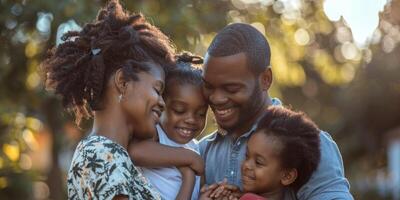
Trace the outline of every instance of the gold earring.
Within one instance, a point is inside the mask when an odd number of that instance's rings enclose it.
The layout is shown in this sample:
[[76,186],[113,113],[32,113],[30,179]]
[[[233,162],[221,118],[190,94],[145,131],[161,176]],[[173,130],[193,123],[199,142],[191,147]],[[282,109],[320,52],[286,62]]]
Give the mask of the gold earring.
[[119,102],[120,103],[122,99],[122,98],[123,97],[121,93],[118,98]]

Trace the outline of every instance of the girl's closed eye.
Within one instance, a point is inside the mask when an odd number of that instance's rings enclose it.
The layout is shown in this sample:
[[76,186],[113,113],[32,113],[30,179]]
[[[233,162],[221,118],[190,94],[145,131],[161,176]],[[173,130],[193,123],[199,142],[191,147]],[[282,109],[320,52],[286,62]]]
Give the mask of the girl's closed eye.
[[207,109],[202,109],[204,110],[200,110],[197,114],[201,117],[205,117],[207,113]]
[[173,107],[172,109],[174,112],[175,113],[179,115],[184,114],[186,112],[184,108],[180,107]]
[[264,166],[265,164],[265,163],[262,159],[258,158],[256,160],[256,165],[260,166]]

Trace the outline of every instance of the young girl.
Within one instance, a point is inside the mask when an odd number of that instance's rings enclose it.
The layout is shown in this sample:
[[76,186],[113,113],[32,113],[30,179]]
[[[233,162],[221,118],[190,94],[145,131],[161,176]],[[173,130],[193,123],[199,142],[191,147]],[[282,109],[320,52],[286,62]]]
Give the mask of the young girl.
[[46,75],[46,85],[54,90],[62,99],[64,107],[74,112],[78,125],[82,118],[94,118],[92,133],[79,142],[73,157],[67,180],[68,194],[68,199],[160,199],[158,192],[148,183],[131,161],[126,149],[130,140],[141,140],[153,137],[156,133],[155,124],[159,122],[159,118],[165,105],[161,96],[164,86],[165,68],[174,62],[174,50],[168,38],[155,27],[149,24],[142,15],[138,14],[131,15],[124,11],[117,0],[111,0],[104,9],[100,10],[96,20],[84,26],[82,31],[69,32],[64,35],[65,42],[52,50],[49,56],[43,63],[43,70]]
[[223,193],[233,199],[237,198],[241,196],[240,200],[280,200],[289,198],[296,199],[296,197],[284,197],[284,190],[290,189],[297,192],[298,189],[308,181],[311,175],[318,165],[320,157],[319,142],[319,129],[304,113],[292,111],[283,107],[272,106],[268,108],[264,116],[260,119],[257,129],[250,138],[247,145],[246,159],[242,162],[241,175],[244,196],[237,191],[228,191],[230,186],[225,186],[221,185],[211,196],[221,197]]
[[[174,70],[170,71],[166,79],[166,88],[163,96],[166,103],[166,109],[163,113],[161,119],[161,126],[157,126],[158,138],[159,143],[174,147],[183,147],[191,150],[199,154],[198,146],[194,138],[201,133],[205,125],[206,115],[208,106],[202,95],[202,83],[201,70],[190,65],[195,63],[200,64],[203,60],[199,57],[191,56],[188,54],[181,54],[177,60],[177,66]],[[179,166],[176,162],[174,166],[168,166],[160,168],[143,168],[143,174],[150,182],[154,186],[158,189],[163,199],[197,199],[199,194],[200,184],[200,176],[190,177],[185,177],[185,172],[180,171],[175,166]],[[170,157],[178,156],[180,155],[170,155]],[[147,158],[150,162],[151,159],[148,155]]]

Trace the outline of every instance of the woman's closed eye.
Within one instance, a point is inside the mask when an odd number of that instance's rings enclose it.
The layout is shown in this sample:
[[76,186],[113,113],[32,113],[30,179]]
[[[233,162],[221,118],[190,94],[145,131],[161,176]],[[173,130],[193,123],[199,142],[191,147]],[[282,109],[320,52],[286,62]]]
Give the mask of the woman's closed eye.
[[155,87],[153,87],[156,92],[158,95],[162,95],[164,89],[164,85],[161,81],[157,81],[154,86]]
[[204,82],[203,86],[204,86],[205,89],[209,90],[213,89],[213,86],[211,84]]
[[155,87],[153,88],[158,95],[162,95],[162,91],[159,89]]

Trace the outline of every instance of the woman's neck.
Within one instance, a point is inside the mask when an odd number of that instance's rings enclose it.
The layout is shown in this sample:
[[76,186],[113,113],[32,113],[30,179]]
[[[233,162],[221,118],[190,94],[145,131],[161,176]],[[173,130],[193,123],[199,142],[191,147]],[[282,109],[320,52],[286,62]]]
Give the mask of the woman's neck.
[[284,190],[283,188],[279,188],[279,189],[272,191],[261,194],[259,194],[269,200],[282,200],[284,196]]
[[122,114],[118,109],[106,109],[99,111],[95,111],[94,118],[93,128],[92,132],[96,133],[98,135],[104,136],[121,145],[125,148],[127,148],[129,140],[131,136],[130,131]]

